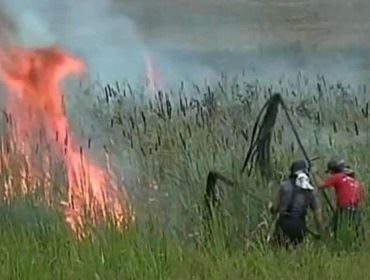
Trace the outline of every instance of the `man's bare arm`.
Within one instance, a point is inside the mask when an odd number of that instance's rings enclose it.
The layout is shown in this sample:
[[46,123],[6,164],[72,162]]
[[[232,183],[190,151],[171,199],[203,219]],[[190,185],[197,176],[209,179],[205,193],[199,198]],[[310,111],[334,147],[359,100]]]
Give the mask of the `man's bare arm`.
[[323,189],[325,186],[323,178],[322,180],[321,178],[317,173],[313,173],[315,174],[312,174],[313,178],[313,180],[315,184],[318,188]]

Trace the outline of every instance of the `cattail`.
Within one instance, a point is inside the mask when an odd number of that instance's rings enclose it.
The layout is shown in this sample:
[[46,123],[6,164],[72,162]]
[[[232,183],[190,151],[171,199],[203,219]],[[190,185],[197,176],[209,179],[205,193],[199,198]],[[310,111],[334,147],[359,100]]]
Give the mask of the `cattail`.
[[322,81],[325,88],[326,88],[326,81],[324,75],[322,75]]
[[201,114],[202,125],[203,129],[205,126],[205,120],[203,112],[203,109],[201,109],[201,113],[200,116]]
[[357,122],[354,122],[356,136],[360,135],[359,134],[359,128]]
[[186,150],[186,145],[185,141],[181,132],[180,131],[179,135],[181,142],[183,146],[184,150]]
[[299,127],[302,127],[302,124],[300,120],[298,119],[297,118],[297,123]]
[[169,119],[171,119],[172,111],[172,107],[170,102],[168,96],[166,96],[166,103],[167,115]]
[[123,123],[123,120],[121,115],[118,115],[117,118],[118,122],[122,127]]
[[200,89],[198,85],[194,85],[195,88],[197,93],[199,94],[197,95],[201,95],[201,93]]
[[135,125],[133,117],[130,115],[129,119],[131,126],[133,130],[135,129]]
[[146,154],[142,146],[141,145],[140,149],[144,157],[146,157]]
[[66,133],[64,141],[64,145],[67,146],[68,146],[68,133]]
[[6,123],[9,123],[9,118],[7,113],[4,109],[3,114],[4,118]]
[[108,94],[109,92],[109,97],[112,98],[112,90],[109,83],[108,85],[107,83]]
[[91,147],[91,138],[89,138],[88,141],[88,149],[92,148]]
[[134,148],[133,143],[133,137],[131,133],[129,134],[130,140],[130,146],[132,150]]
[[160,107],[160,111],[162,116],[165,116],[163,101],[163,95],[162,91],[158,91],[158,98]]
[[323,95],[322,89],[320,83],[317,83],[317,90],[319,94],[319,97],[320,99]]
[[105,91],[106,103],[109,104],[109,93],[107,87],[104,88]]
[[7,141],[6,142],[6,152],[8,155],[11,151],[11,145],[9,140]]
[[199,113],[197,112],[195,116],[195,121],[197,126],[200,127],[201,127],[201,125],[199,119]]
[[347,121],[348,119],[348,111],[346,110],[344,110],[344,117]]
[[133,97],[134,97],[134,96],[130,83],[127,83],[127,86],[129,90],[130,95]]
[[189,124],[187,124],[187,128],[189,137],[190,139],[192,137],[192,133],[191,128]]
[[185,107],[183,103],[182,97],[180,95],[180,109],[182,112],[184,117],[186,117],[186,112]]
[[189,106],[188,99],[185,95],[184,99],[185,101],[185,107],[187,110]]
[[116,81],[116,89],[119,94],[120,92],[120,86],[118,81]]
[[112,118],[110,122],[110,125],[112,129],[114,125],[114,119]]
[[319,147],[319,139],[316,133],[314,135],[317,147],[318,145]]
[[362,113],[365,118],[368,118],[369,116],[369,104],[367,101],[366,104],[365,109],[361,109]]
[[282,145],[283,140],[282,142],[283,139],[282,135],[282,131],[280,130],[278,130],[278,141],[279,145]]
[[226,147],[225,138],[224,136],[221,136],[221,141],[223,150],[226,151]]
[[333,147],[333,143],[332,138],[333,137],[329,136],[329,143],[330,147]]
[[244,130],[241,130],[241,133],[246,142],[250,141],[249,140],[248,134],[248,130],[246,128],[245,132]]
[[143,121],[144,127],[144,132],[145,134],[147,130],[147,126],[146,119],[145,115],[143,111],[141,111],[141,116]]
[[157,140],[158,146],[161,146],[161,138],[159,134],[157,134]]
[[221,82],[219,80],[218,85],[222,94],[225,95],[226,95],[226,93]]
[[333,129],[334,133],[337,133],[337,126],[335,120],[333,123]]

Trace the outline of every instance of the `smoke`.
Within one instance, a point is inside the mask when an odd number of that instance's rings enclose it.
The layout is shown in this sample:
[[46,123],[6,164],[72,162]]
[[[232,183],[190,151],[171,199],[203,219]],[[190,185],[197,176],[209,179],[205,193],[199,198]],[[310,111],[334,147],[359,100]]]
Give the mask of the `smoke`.
[[58,1],[41,0],[37,1],[10,0],[4,2],[8,15],[14,22],[16,26],[16,39],[24,46],[32,47],[39,46],[48,46],[54,44],[61,45],[82,58],[86,63],[92,77],[99,75],[102,80],[110,80],[128,78],[132,78],[144,68],[143,57],[144,48],[141,43],[134,25],[128,18],[120,16],[114,16],[110,9],[109,1],[90,0],[72,1],[74,0]]

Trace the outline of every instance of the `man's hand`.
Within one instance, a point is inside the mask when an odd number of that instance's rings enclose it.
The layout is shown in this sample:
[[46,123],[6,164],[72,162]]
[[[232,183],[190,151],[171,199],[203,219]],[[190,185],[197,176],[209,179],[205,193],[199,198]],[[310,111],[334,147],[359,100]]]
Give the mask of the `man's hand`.
[[315,185],[320,189],[322,189],[324,184],[323,180],[321,178],[318,173],[317,171],[316,173],[312,173],[313,180]]

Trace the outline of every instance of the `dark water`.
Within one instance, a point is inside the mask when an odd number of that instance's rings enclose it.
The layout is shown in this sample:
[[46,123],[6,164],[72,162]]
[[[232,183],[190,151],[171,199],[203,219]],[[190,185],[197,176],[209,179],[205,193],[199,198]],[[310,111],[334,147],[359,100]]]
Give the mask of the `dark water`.
[[52,44],[60,44],[86,61],[93,79],[98,76],[104,81],[113,81],[119,79],[142,81],[147,74],[148,57],[152,60],[153,68],[164,85],[175,84],[185,79],[200,81],[205,78],[212,79],[218,76],[221,71],[240,73],[242,68],[251,69],[257,75],[268,79],[283,74],[293,74],[299,71],[315,74],[322,73],[337,80],[346,79],[356,82],[369,80],[370,56],[370,1],[366,0],[172,0],[67,0],[63,1],[43,0],[34,1],[14,0],[0,0],[0,5],[17,24],[17,36],[23,44],[33,46]]
[[370,1],[364,0],[347,1],[343,0],[206,0],[138,0],[134,1],[124,0],[115,0],[115,9],[117,13],[123,12],[135,22],[146,41],[157,43],[160,47],[170,46],[174,48],[211,50],[235,50],[300,43],[307,47],[324,48],[356,46],[370,46]]
[[[366,82],[370,77],[370,47],[370,1],[364,0],[357,1],[331,0],[247,0],[243,1],[211,0],[160,0],[152,1],[140,0],[134,1],[116,0],[115,13],[122,12],[134,21],[146,44],[157,51],[157,60],[164,60],[161,64],[165,76],[175,75],[174,81],[193,74],[193,80],[203,76],[216,76],[221,70],[232,74],[240,72],[244,68],[254,70],[257,75],[268,78],[276,77],[282,74],[293,74],[300,70],[311,74],[322,73],[335,80],[347,80],[351,82]],[[178,75],[174,74],[174,68],[178,69]],[[190,69],[199,69],[194,74]]]

